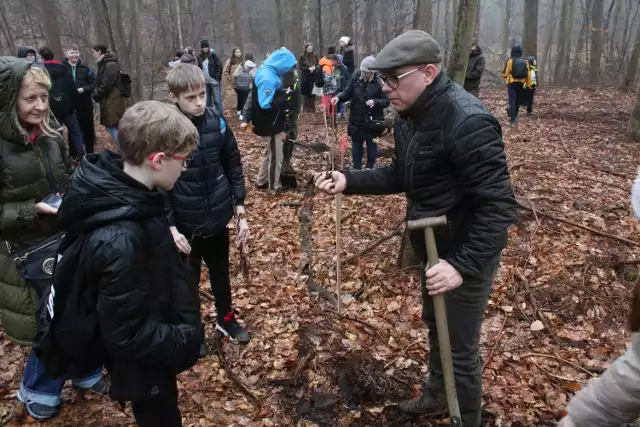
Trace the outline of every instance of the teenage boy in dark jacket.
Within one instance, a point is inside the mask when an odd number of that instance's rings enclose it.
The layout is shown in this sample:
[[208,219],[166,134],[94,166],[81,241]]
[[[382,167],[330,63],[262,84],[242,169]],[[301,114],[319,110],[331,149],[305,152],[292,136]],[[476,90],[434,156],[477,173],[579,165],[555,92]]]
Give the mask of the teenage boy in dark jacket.
[[175,243],[179,251],[187,255],[193,272],[190,282],[191,293],[198,299],[202,259],[208,267],[211,289],[214,296],[217,314],[216,329],[228,337],[235,343],[246,343],[250,341],[250,335],[236,320],[232,304],[229,270],[229,231],[227,226],[235,213],[237,230],[236,244],[245,244],[250,234],[244,209],[245,187],[241,156],[233,133],[222,116],[213,108],[205,106],[205,81],[202,73],[195,65],[179,64],[168,73],[167,80],[171,99],[196,127],[199,135],[198,145],[190,155],[190,160],[170,194],[170,224]]
[[55,59],[53,51],[47,47],[41,47],[39,53],[43,59],[43,65],[48,72],[51,78],[52,85],[49,91],[49,103],[51,111],[59,122],[67,127],[69,142],[69,150],[73,157],[78,157],[85,154],[83,139],[79,124],[76,116],[76,112],[78,97],[76,86],[70,69],[59,61]]
[[[76,115],[82,135],[86,153],[90,154],[94,152],[95,137],[94,114],[92,95],[95,85],[95,75],[92,69],[81,60],[78,45],[70,45],[65,52],[66,57],[63,63],[68,66],[71,70],[77,92],[77,104]],[[70,154],[74,157],[78,155],[70,148]]]
[[297,69],[292,68],[282,77],[283,87],[285,91],[290,90],[286,97],[285,112],[285,126],[284,131],[286,138],[283,144],[283,158],[282,175],[291,174],[295,173],[291,165],[291,162],[294,149],[294,142],[296,141],[298,133],[298,119],[301,109],[301,88],[299,75]]
[[[136,422],[141,427],[177,427],[182,425],[178,399],[176,375],[196,363],[202,338],[199,323],[198,307],[186,285],[187,271],[174,245],[165,213],[164,195],[157,189],[170,190],[182,172],[187,157],[197,143],[198,135],[192,123],[173,106],[155,101],[143,101],[131,107],[121,119],[119,129],[120,155],[107,151],[85,157],[73,177],[58,214],[63,229],[78,239],[63,252],[56,268],[56,274],[69,274],[68,281],[56,279],[56,283],[71,283],[80,279],[94,296],[100,337],[104,347],[111,378],[111,397],[121,402],[131,401]],[[56,295],[52,289],[54,320],[58,317]]]

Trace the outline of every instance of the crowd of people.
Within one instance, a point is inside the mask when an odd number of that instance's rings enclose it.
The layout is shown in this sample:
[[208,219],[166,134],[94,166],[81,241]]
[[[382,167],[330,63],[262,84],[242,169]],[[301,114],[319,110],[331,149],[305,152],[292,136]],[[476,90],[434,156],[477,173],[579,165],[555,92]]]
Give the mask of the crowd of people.
[[[398,403],[398,410],[411,416],[446,410],[443,370],[434,310],[434,296],[445,295],[455,378],[463,427],[481,426],[482,370],[479,347],[482,322],[510,226],[515,222],[517,205],[510,180],[500,124],[476,96],[485,61],[479,48],[472,45],[465,89],[449,79],[442,70],[443,55],[439,43],[424,31],[410,30],[391,41],[375,56],[366,56],[355,69],[355,48],[345,36],[321,58],[308,43],[299,59],[285,47],[272,51],[259,67],[252,56],[236,49],[224,65],[205,39],[198,54],[190,46],[176,54],[166,78],[170,102],[142,101],[126,109],[125,99],[130,91],[116,55],[100,43],[92,48],[99,71],[95,74],[80,60],[77,46],[68,46],[65,60],[59,63],[49,48],[39,49],[40,63],[34,50],[21,48],[18,57],[0,57],[0,239],[0,314],[7,337],[18,344],[32,346],[17,396],[31,416],[42,421],[57,415],[63,383],[70,378],[74,386],[130,403],[138,426],[182,426],[176,376],[208,353],[199,296],[202,261],[207,265],[216,312],[215,330],[239,344],[249,343],[253,336],[235,317],[229,273],[230,221],[236,221],[234,244],[244,248],[250,235],[245,207],[246,187],[240,149],[221,107],[222,78],[226,76],[237,95],[236,114],[244,129],[251,128],[265,146],[255,186],[282,193],[281,175],[290,171],[299,113],[315,111],[317,96],[329,122],[346,114],[341,106],[350,103],[348,133],[352,140],[353,168],[314,175],[317,190],[331,194],[406,194],[408,220],[447,215],[447,226],[435,234],[441,262],[429,267],[423,231],[410,231],[411,244],[422,262],[420,278],[424,319],[429,331],[429,371],[419,397]],[[631,351],[571,403],[563,426],[606,426],[638,412],[636,384],[619,378],[636,377],[640,358]],[[535,87],[535,58],[521,62],[522,50],[515,46],[503,72],[509,86],[510,117],[514,122],[520,105],[533,106],[522,93]],[[395,151],[390,164],[375,168],[376,137],[383,130],[384,109],[390,106],[398,113],[395,125]],[[92,101],[99,102],[101,121],[116,142],[118,150],[93,153]],[[615,414],[606,414],[614,398],[627,403]],[[69,151],[62,138],[60,123],[69,129]],[[366,169],[362,169],[364,143],[367,147]],[[610,405],[597,405],[605,393]]]

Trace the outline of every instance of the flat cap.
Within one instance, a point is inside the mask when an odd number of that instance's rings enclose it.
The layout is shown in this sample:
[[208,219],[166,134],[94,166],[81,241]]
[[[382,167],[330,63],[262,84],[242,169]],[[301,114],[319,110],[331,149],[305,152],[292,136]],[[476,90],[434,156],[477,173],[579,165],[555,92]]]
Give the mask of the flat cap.
[[397,37],[387,44],[380,52],[376,58],[375,62],[370,66],[370,69],[377,70],[385,70],[399,68],[407,65],[430,64],[442,63],[442,54],[439,43],[430,35],[424,31],[416,30],[410,30]]

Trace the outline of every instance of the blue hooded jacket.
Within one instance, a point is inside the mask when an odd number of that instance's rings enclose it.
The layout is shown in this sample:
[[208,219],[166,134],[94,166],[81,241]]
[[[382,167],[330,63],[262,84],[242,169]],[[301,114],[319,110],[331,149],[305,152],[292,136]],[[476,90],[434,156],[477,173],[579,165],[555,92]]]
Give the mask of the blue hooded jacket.
[[255,74],[254,81],[258,91],[258,103],[262,109],[270,109],[275,92],[282,87],[281,78],[288,70],[296,66],[297,61],[294,55],[287,49],[283,47],[272,53],[258,69]]

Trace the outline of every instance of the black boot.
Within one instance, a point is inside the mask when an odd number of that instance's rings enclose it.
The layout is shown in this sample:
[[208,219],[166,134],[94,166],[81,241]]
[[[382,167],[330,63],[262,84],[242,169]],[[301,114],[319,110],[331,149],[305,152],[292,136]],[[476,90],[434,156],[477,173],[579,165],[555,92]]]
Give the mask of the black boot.
[[409,415],[421,415],[446,412],[447,408],[446,394],[443,386],[439,386],[433,383],[433,380],[427,378],[427,382],[422,393],[418,397],[408,400],[403,401],[398,404],[398,410],[403,413]]

